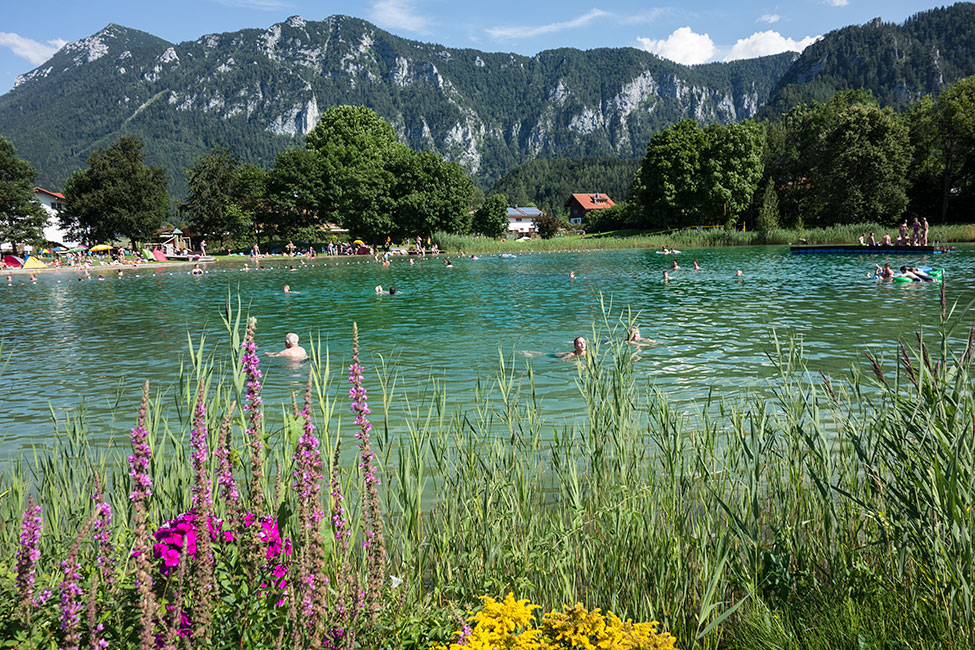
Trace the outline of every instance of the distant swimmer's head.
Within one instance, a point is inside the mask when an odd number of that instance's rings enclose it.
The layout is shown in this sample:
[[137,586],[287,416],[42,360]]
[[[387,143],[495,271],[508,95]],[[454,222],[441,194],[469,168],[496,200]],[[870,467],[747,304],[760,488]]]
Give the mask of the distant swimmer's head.
[[298,335],[294,333],[288,333],[285,338],[285,344],[286,348],[290,348],[298,345],[299,339]]
[[743,276],[743,273],[740,269],[736,271],[736,276],[739,277]]
[[391,286],[389,291],[389,295],[395,295],[397,290],[396,289],[396,288]]
[[907,267],[905,266],[901,266],[900,269],[901,272],[903,273],[907,271]]
[[641,338],[641,334],[639,328],[634,326],[629,329],[628,338],[629,341],[639,341]]
[[574,339],[574,350],[577,356],[581,356],[586,353],[587,343],[584,337],[581,336]]
[[283,288],[284,293],[290,293],[291,291],[290,286],[286,284]]

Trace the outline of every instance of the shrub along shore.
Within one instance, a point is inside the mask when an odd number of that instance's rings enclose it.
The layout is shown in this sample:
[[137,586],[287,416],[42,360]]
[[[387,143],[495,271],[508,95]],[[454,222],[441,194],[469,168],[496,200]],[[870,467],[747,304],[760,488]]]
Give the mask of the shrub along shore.
[[[878,242],[885,232],[896,232],[896,228],[886,227],[878,224],[865,223],[822,228],[796,229],[776,229],[768,231],[748,231],[711,228],[702,230],[685,229],[662,232],[622,231],[581,235],[575,234],[545,239],[520,240],[516,238],[507,238],[503,241],[487,237],[436,233],[433,238],[440,248],[448,251],[491,252],[578,250],[660,248],[664,246],[677,249],[731,246],[817,244],[855,245],[859,236],[875,232]],[[933,226],[930,231],[929,242],[934,245],[975,242],[975,224],[960,224],[944,226]]]
[[[917,647],[934,640],[946,649],[975,647],[971,577],[975,572],[975,400],[970,383],[975,331],[960,331],[943,294],[940,336],[891,350],[887,359],[868,357],[849,378],[819,376],[804,363],[799,341],[769,343],[779,369],[773,397],[702,403],[698,414],[679,412],[632,371],[633,350],[627,343],[595,344],[576,376],[582,407],[574,420],[547,423],[540,414],[531,371],[501,362],[494,382],[482,382],[464,412],[445,412],[443,386],[396,388],[395,374],[366,366],[355,353],[347,374],[330,367],[327,350],[313,344],[307,391],[282,408],[262,405],[257,322],[229,313],[225,344],[192,343],[174,395],[146,386],[129,443],[101,452],[90,446],[83,416],[64,422],[50,449],[7,469],[0,478],[2,557],[0,635],[18,647],[419,648],[471,641],[470,647],[489,647],[510,623],[504,647],[750,648]],[[628,323],[619,320],[591,337],[621,342]],[[389,413],[401,413],[407,432],[391,431]],[[525,599],[556,612],[533,622],[532,606]],[[619,616],[593,617],[592,607]]]

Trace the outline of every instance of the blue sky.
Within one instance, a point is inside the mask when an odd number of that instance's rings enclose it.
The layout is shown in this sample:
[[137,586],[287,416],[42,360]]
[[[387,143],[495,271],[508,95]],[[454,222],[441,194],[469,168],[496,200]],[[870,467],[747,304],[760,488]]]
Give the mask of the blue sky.
[[16,77],[37,67],[66,42],[86,37],[112,22],[139,29],[175,43],[209,34],[248,28],[264,28],[297,14],[308,20],[319,20],[336,13],[364,18],[399,36],[451,46],[533,55],[539,51],[559,47],[593,48],[630,46],[645,49],[682,63],[730,60],[799,49],[830,30],[880,17],[887,22],[901,22],[914,13],[937,6],[922,0],[714,0],[655,4],[633,0],[575,0],[523,2],[508,0],[475,3],[452,0],[380,0],[317,2],[288,0],[86,0],[22,2],[4,0],[0,18],[0,94],[13,87]]

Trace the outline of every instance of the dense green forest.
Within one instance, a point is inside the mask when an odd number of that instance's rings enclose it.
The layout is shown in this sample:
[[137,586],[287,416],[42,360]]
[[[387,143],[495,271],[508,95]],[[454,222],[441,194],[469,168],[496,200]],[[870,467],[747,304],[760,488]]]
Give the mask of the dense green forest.
[[948,84],[975,73],[975,3],[958,3],[948,7],[937,8],[916,14],[901,25],[883,22],[880,18],[861,26],[850,26],[829,33],[806,49],[775,86],[770,102],[759,112],[762,117],[780,116],[796,105],[812,101],[827,102],[840,90],[868,89],[882,106],[905,110],[926,94],[936,94]]
[[632,179],[640,164],[640,159],[600,158],[583,158],[574,160],[558,159],[537,160],[522,164],[509,172],[491,187],[489,194],[501,194],[507,197],[509,205],[533,205],[548,213],[561,215],[567,213],[564,204],[572,193],[602,192],[617,202],[627,200]]

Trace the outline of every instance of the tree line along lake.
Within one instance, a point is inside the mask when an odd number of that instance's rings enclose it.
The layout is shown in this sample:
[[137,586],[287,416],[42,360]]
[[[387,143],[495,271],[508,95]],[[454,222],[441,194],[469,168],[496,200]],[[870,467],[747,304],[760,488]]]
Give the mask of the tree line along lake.
[[[0,380],[0,459],[8,460],[49,444],[68,418],[83,412],[90,438],[99,447],[122,441],[135,420],[142,382],[148,378],[154,391],[178,389],[189,341],[206,334],[206,350],[227,360],[227,334],[222,320],[228,295],[234,304],[239,295],[244,313],[258,318],[257,341],[265,375],[264,398],[272,418],[280,404],[289,409],[291,392],[302,393],[309,369],[265,356],[282,348],[286,332],[297,332],[306,347],[311,335],[329,350],[336,396],[348,392],[340,378],[350,359],[352,322],[358,322],[366,383],[380,410],[378,372],[384,362],[397,376],[396,395],[430,393],[432,377],[443,383],[451,409],[471,406],[479,379],[485,386],[497,377],[501,355],[523,381],[531,362],[539,405],[551,424],[561,424],[584,414],[576,382],[576,366],[553,355],[570,350],[575,336],[605,340],[604,306],[611,326],[630,316],[654,344],[643,348],[633,365],[637,378],[653,383],[691,413],[710,394],[731,399],[768,390],[774,374],[772,333],[801,336],[810,369],[840,378],[852,364],[865,364],[865,349],[892,363],[897,343],[921,328],[934,332],[939,325],[939,287],[932,284],[881,284],[867,277],[875,263],[926,265],[946,270],[948,303],[969,304],[975,297],[975,247],[963,247],[955,253],[916,257],[897,255],[793,256],[785,246],[692,249],[671,257],[648,249],[520,254],[509,260],[486,254],[475,260],[452,255],[453,269],[439,259],[394,258],[389,268],[360,258],[318,258],[304,266],[297,260],[268,259],[264,270],[243,271],[244,259],[212,263],[203,277],[190,275],[189,268],[125,269],[122,279],[111,269],[94,269],[93,280],[79,281],[79,271],[40,273],[35,284],[22,274],[1,283],[0,336],[5,367]],[[405,428],[399,404],[388,413],[391,428]],[[376,295],[374,286],[397,287],[396,295]],[[671,281],[662,282],[663,271],[670,270]]]

